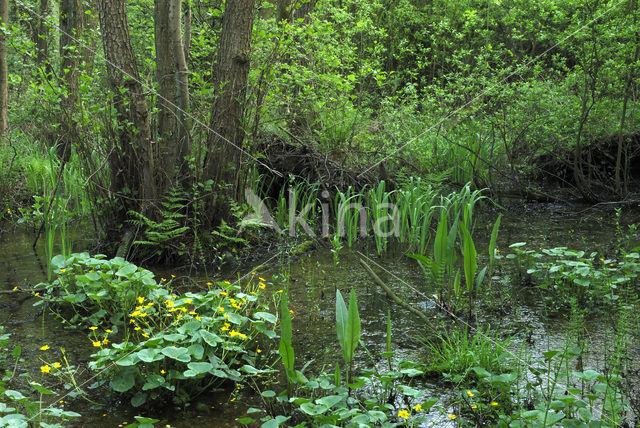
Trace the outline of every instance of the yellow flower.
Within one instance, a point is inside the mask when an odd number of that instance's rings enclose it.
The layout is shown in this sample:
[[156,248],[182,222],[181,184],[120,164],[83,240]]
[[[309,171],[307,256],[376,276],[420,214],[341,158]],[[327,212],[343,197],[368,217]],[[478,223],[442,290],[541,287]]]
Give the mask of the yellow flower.
[[495,406],[494,407],[499,405],[500,404],[494,401],[493,400],[490,404],[491,406]]
[[191,304],[193,300],[191,299],[185,299],[184,303],[189,304]]
[[225,324],[222,328],[221,326],[221,331],[228,331],[229,329],[230,324],[229,323],[225,323]]
[[263,282],[267,281],[263,278],[261,277],[260,277],[258,277],[259,280]]
[[423,410],[421,405],[419,404],[415,406],[414,405],[414,410],[417,412],[421,412]]
[[101,342],[99,341],[92,341],[93,346],[95,347],[99,347],[101,346]]
[[402,410],[398,412],[398,417],[402,418],[406,420],[409,418],[409,412],[406,410]]
[[219,294],[225,296],[226,296],[229,294],[225,291],[220,291]]
[[171,274],[171,277],[172,279],[176,277],[174,274]]
[[98,327],[94,326],[89,327],[89,330],[93,330],[91,331],[97,330]]
[[37,297],[38,295],[39,297],[39,294],[41,293],[37,292],[33,295]]
[[54,364],[53,362],[53,367],[56,368],[56,369],[61,367],[61,363],[57,362],[55,362]]
[[44,365],[46,366],[41,366],[40,368],[42,373],[49,373],[51,369],[52,368],[48,365]]
[[165,300],[165,303],[167,307],[171,307],[174,306],[174,301],[169,300]]
[[225,308],[224,310],[224,307],[220,306],[218,306],[217,310],[221,312],[224,312]]
[[231,318],[230,317],[229,314],[225,314],[227,313],[223,314],[223,317],[227,319]]
[[293,310],[289,310],[290,314],[293,315],[294,313],[294,311]]
[[138,331],[142,328],[138,327],[135,327],[134,330],[136,331]]
[[214,285],[210,282],[207,282],[206,285],[209,286]]
[[129,323],[131,323],[129,324],[135,323],[135,319],[131,318],[133,319],[130,319]]
[[105,345],[107,345],[109,342],[110,341],[106,338],[101,342]]
[[66,269],[62,268],[63,269],[60,269],[61,274],[62,273],[66,272]]
[[45,351],[51,348],[47,345],[43,345],[40,349],[40,350]]
[[281,293],[284,291],[281,289],[280,289],[276,292]]
[[112,330],[108,329],[106,329],[105,332],[108,333],[112,333]]
[[259,348],[257,348],[256,352],[259,353],[261,353],[263,351]]
[[469,397],[474,397],[474,393],[469,390],[466,391],[466,392]]
[[260,284],[259,282],[259,288],[261,289],[265,289],[266,285],[265,284],[261,282]]
[[237,336],[243,339],[246,339],[247,337],[246,335],[240,332],[233,330],[229,332],[229,335],[232,337]]
[[454,420],[456,419],[456,415],[454,414],[450,414],[448,415],[449,419]]
[[137,299],[140,304],[142,304],[144,302],[145,298],[141,296],[140,295]]
[[16,287],[15,285],[14,288],[12,290],[14,291],[18,289],[17,285]]
[[196,315],[195,317],[197,321],[201,321],[201,317],[200,319],[199,315]]
[[225,284],[230,285],[231,285],[231,282],[227,281],[223,281]]
[[160,372],[161,374],[165,374],[166,372],[163,368]]
[[477,409],[477,405],[474,403],[471,408],[473,409]]
[[197,315],[197,312],[193,311],[190,311],[189,314],[192,315]]
[[142,333],[142,336],[146,338],[149,338],[149,334],[145,333]]
[[165,278],[161,278],[162,283],[163,282],[166,282],[166,279]]

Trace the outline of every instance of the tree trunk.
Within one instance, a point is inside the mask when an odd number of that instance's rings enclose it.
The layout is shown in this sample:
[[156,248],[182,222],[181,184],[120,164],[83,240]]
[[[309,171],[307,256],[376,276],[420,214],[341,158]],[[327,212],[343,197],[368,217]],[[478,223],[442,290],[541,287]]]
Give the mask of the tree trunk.
[[63,0],[61,4],[60,19],[60,26],[61,30],[60,43],[61,66],[60,75],[64,83],[66,91],[62,94],[60,124],[61,133],[58,148],[58,155],[65,162],[69,160],[72,144],[79,141],[79,134],[77,122],[75,116],[78,97],[79,76],[82,50],[77,41],[83,31],[84,11],[82,0]]
[[182,39],[181,13],[182,9],[182,0],[170,0],[169,21],[172,40],[172,48],[174,52],[175,63],[177,110],[178,127],[177,131],[178,141],[178,169],[179,179],[185,175],[187,171],[186,164],[184,158],[188,154],[189,144],[189,127],[188,112],[190,108],[190,103],[188,81],[188,68],[185,53],[185,46]]
[[191,1],[187,1],[186,4],[187,9],[186,9],[184,21],[184,55],[186,63],[188,64],[190,60],[190,53],[192,30],[192,8]]
[[221,219],[229,218],[228,201],[237,196],[241,154],[244,137],[244,130],[242,126],[243,113],[247,87],[247,79],[250,67],[250,56],[255,0],[227,1],[223,19],[223,25],[217,66],[215,70],[215,80],[214,87],[216,92],[209,123],[211,129],[207,138],[207,153],[204,160],[204,181],[213,180],[215,195],[208,203],[207,212],[207,220],[210,226],[219,223]]
[[111,174],[111,189],[122,201],[122,211],[118,214],[121,220],[125,218],[127,209],[134,209],[148,216],[149,203],[156,198],[156,190],[154,182],[154,166],[147,104],[136,63],[129,33],[125,0],[99,0],[98,4],[100,25],[109,83],[113,93],[113,104],[119,124],[116,146],[112,152],[109,159]]
[[159,109],[158,128],[158,159],[161,159],[162,165],[158,172],[162,174],[159,178],[159,188],[163,190],[185,180],[188,169],[185,159],[189,152],[189,129],[187,114],[189,107],[188,72],[184,46],[182,42],[181,29],[181,18],[182,0],[156,0],[154,12],[157,77],[159,85],[158,105]]
[[5,27],[8,28],[9,22],[9,13],[8,0],[0,0],[0,24],[2,27],[0,30],[0,138],[5,138],[8,134],[8,76],[7,53],[7,40]]

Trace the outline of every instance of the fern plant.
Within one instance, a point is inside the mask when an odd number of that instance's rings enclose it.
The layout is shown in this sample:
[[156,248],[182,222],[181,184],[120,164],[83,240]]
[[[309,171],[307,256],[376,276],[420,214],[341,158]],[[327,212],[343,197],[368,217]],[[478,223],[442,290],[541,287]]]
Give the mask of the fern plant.
[[133,244],[148,247],[152,249],[152,253],[151,257],[156,258],[183,256],[187,251],[186,238],[186,234],[191,228],[186,225],[187,221],[187,217],[184,210],[187,200],[177,189],[173,188],[169,192],[160,203],[161,207],[158,220],[157,221],[149,218],[143,214],[132,210],[128,212],[131,218],[129,222],[141,228],[143,233],[144,239],[134,241]]

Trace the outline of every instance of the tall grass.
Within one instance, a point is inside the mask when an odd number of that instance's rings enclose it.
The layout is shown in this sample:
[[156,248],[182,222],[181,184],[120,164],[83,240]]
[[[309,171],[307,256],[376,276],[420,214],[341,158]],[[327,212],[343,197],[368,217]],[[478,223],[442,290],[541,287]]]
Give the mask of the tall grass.
[[352,186],[349,186],[346,192],[337,191],[334,201],[334,212],[336,216],[336,224],[334,232],[340,239],[346,239],[348,246],[350,249],[359,236],[363,237],[367,235],[367,212],[363,204],[363,197],[362,193],[356,192]]
[[59,242],[59,250],[65,257],[69,257],[73,250],[73,236],[80,224],[80,220],[90,214],[89,198],[83,180],[84,174],[77,155],[72,153],[68,162],[62,163],[57,155],[56,147],[51,147],[45,151],[34,149],[29,151],[23,165],[27,188],[33,196],[34,202],[31,209],[22,209],[23,220],[30,221],[37,230],[44,232],[45,252],[48,268],[47,276],[51,279],[50,259],[54,256],[56,242]]

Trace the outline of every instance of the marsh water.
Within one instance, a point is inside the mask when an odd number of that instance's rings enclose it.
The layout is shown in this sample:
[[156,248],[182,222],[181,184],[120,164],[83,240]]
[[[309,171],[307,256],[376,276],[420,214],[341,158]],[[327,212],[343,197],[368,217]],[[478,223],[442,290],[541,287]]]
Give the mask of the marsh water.
[[[392,344],[400,358],[420,360],[425,358],[424,341],[443,320],[429,296],[434,293],[429,289],[423,273],[415,261],[406,257],[402,248],[395,246],[382,256],[377,256],[374,244],[362,241],[354,248],[341,250],[337,265],[328,245],[286,262],[277,256],[259,273],[277,287],[285,272],[290,285],[290,306],[293,311],[294,345],[299,365],[309,362],[308,372],[314,373],[334,363],[339,352],[335,332],[335,289],[346,293],[353,287],[357,294],[363,330],[363,342],[373,356],[384,351],[387,310],[391,311],[393,330]],[[28,289],[46,279],[42,251],[32,251],[33,234],[22,229],[0,232],[0,291],[0,322],[11,335],[13,345],[20,345],[25,362],[18,365],[18,371],[27,372],[47,385],[47,378],[39,373],[43,355],[39,348],[47,343],[53,352],[65,347],[70,363],[78,367],[77,381],[90,379],[86,366],[87,357],[92,353],[90,341],[84,332],[63,327],[58,320],[40,306],[32,306],[38,300],[27,293],[10,292],[13,288]],[[510,243],[527,241],[527,247],[534,249],[564,246],[607,254],[615,247],[617,230],[614,209],[583,206],[565,206],[549,204],[519,205],[505,211],[497,246],[506,254]],[[172,408],[163,415],[151,414],[130,407],[126,402],[118,403],[99,396],[91,396],[94,403],[62,394],[55,397],[59,405],[82,414],[81,419],[72,421],[74,426],[115,427],[133,423],[136,415],[163,418],[163,424],[179,427],[206,426],[236,426],[235,418],[242,416],[249,407],[261,407],[260,399],[253,391],[241,390],[232,401],[229,391],[219,391],[200,398],[188,408]],[[538,355],[565,342],[567,331],[562,317],[549,318],[539,303],[523,289],[502,297],[478,318],[479,328],[489,328],[504,337],[513,336],[513,346],[526,346],[531,354]],[[611,326],[603,319],[591,319],[584,328],[590,351],[585,360],[585,367],[602,370],[602,356],[611,339]],[[364,257],[385,282],[404,298],[433,315],[433,325],[427,325],[404,309],[393,304],[360,266],[359,259]],[[485,254],[490,228],[498,211],[485,213],[476,228],[478,254]],[[449,396],[448,388],[435,380],[417,384],[430,397],[439,398],[439,404],[446,408]],[[233,279],[240,272],[249,272],[265,260],[233,270],[223,270],[210,279]],[[498,274],[508,282],[511,263],[504,258],[499,264]],[[628,211],[621,219],[622,224],[637,223],[640,218],[638,211]],[[82,249],[89,241],[78,239],[73,250]],[[361,351],[360,365],[372,364]],[[185,279],[187,275],[176,272],[177,279]],[[206,278],[190,275],[189,280]]]

